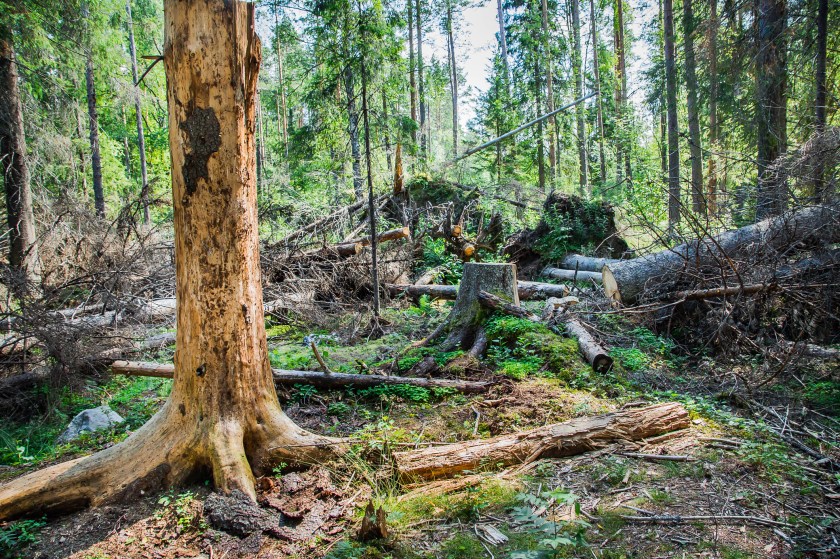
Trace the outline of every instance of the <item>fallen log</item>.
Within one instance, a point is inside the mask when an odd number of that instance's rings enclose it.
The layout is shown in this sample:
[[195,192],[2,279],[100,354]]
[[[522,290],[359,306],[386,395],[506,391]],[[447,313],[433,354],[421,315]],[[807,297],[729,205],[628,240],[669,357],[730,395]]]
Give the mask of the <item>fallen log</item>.
[[564,325],[568,334],[577,340],[580,351],[594,370],[600,373],[606,373],[613,367],[613,360],[609,355],[607,350],[593,337],[589,333],[580,321],[575,318],[564,316],[558,320]]
[[604,266],[618,262],[621,260],[606,258],[590,257],[577,254],[568,254],[561,262],[561,266],[565,269],[574,270],[596,272],[601,272]]
[[[378,234],[376,238],[377,242],[378,243],[406,238],[410,236],[410,231],[408,227],[399,228],[388,230]],[[359,239],[355,239],[341,243],[335,246],[340,246],[354,243],[358,243],[363,247],[371,245],[369,236]]]
[[534,314],[520,306],[508,302],[497,296],[483,290],[478,293],[478,301],[484,306],[492,310],[501,311],[514,316],[535,322],[540,322],[540,318]]
[[484,468],[498,468],[521,463],[529,463],[538,459],[570,456],[602,448],[618,440],[638,440],[663,433],[690,427],[689,414],[680,403],[664,403],[642,408],[632,408],[599,416],[578,418],[566,422],[482,440],[475,440],[423,449],[393,453],[397,470],[403,482],[449,478],[468,470],[474,471]]
[[[471,381],[391,376],[369,375],[338,373],[325,373],[318,371],[307,371],[272,369],[275,384],[291,386],[298,384],[305,384],[327,389],[333,389],[345,387],[366,388],[381,385],[408,385],[426,388],[449,388],[465,393],[477,393],[486,391],[490,383]],[[175,370],[174,365],[148,362],[122,361],[114,361],[111,365],[111,373],[129,376],[141,376],[163,378],[172,378]]]
[[437,266],[427,270],[415,281],[414,286],[421,286],[430,285],[436,278],[442,274],[444,270],[443,266]]
[[593,281],[600,284],[602,281],[602,273],[598,272],[569,269],[562,269],[550,267],[546,267],[542,272],[543,276],[566,281],[576,281],[580,282]]
[[[458,289],[457,285],[428,284],[424,285],[410,284],[385,284],[392,296],[408,295],[414,298],[418,298],[423,295],[435,298],[453,300],[457,297]],[[524,300],[542,300],[551,297],[564,297],[568,295],[570,289],[564,285],[524,281],[517,281],[519,299]]]
[[802,248],[840,242],[840,226],[837,206],[819,206],[803,208],[745,227],[710,237],[702,237],[670,249],[628,260],[622,260],[607,265],[602,269],[604,290],[607,296],[615,301],[630,304],[635,303],[647,286],[656,283],[658,288],[669,285],[678,280],[682,271],[703,266],[714,265],[729,267],[730,258],[747,253],[751,250],[784,250],[796,245]]
[[675,292],[669,296],[669,299],[677,301],[701,300],[719,297],[753,294],[774,289],[779,287],[771,284],[753,284],[742,286],[733,286]]

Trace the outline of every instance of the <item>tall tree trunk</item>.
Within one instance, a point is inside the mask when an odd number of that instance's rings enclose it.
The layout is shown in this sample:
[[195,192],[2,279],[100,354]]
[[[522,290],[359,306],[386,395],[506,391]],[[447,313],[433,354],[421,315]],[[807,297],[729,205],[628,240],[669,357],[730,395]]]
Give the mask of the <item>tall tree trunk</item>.
[[[547,0],[541,0],[541,27],[543,38],[544,61],[546,76],[546,110],[548,113],[553,112],[554,108],[553,82],[551,48],[551,40],[548,22],[548,11]],[[554,116],[550,116],[548,120],[549,154],[549,182],[553,185],[556,179],[556,161],[557,163],[555,136],[556,120]],[[577,70],[580,71],[580,59],[578,58],[576,62],[578,63]],[[579,32],[578,28],[578,46],[580,41]],[[585,182],[585,169],[584,172],[584,184]],[[576,78],[580,78],[579,72]],[[581,106],[579,104],[576,109]]]
[[385,88],[384,85],[381,92],[382,101],[383,119],[383,131],[384,133],[383,137],[386,153],[386,161],[389,174],[393,171],[394,167],[393,166],[391,145],[391,141],[389,133],[389,127],[388,106]]
[[[818,133],[824,132],[827,122],[827,94],[826,71],[828,23],[828,0],[817,0],[818,4],[817,23],[816,83],[815,108],[815,128]],[[829,194],[825,178],[825,169],[822,161],[819,161],[814,172],[814,191],[817,201],[825,201]]]
[[282,133],[284,149],[285,160],[288,164],[289,152],[288,123],[288,113],[285,89],[284,62],[284,56],[279,34],[279,10],[277,1],[275,0],[273,7],[274,13],[277,57],[278,61],[278,86],[280,101],[280,110],[278,116],[278,124]]
[[[409,51],[409,73],[410,95],[410,109],[411,119],[416,123],[418,122],[417,105],[418,99],[418,95],[416,79],[416,64],[415,53],[414,30],[414,20],[413,16],[414,4],[412,0],[408,0],[407,4]],[[412,131],[412,137],[415,143],[417,142],[417,131]]]
[[255,101],[256,127],[256,169],[257,191],[258,195],[262,191],[263,183],[265,160],[265,153],[264,149],[265,142],[263,132],[263,125],[261,101],[259,93],[257,91]]
[[137,133],[138,137],[138,147],[141,178],[141,200],[143,207],[143,214],[144,224],[148,225],[150,224],[148,181],[147,166],[145,150],[145,142],[141,102],[140,91],[138,81],[138,73],[136,49],[133,27],[133,23],[131,7],[131,0],[126,0],[127,23],[132,71]]
[[677,109],[677,80],[676,71],[673,8],[673,0],[664,0],[663,14],[666,80],[666,96],[668,123],[668,145],[669,167],[668,192],[668,214],[669,232],[673,233],[676,225],[680,220],[681,200],[680,178],[679,131]]
[[348,64],[343,73],[343,77],[348,115],[348,131],[350,139],[354,193],[356,201],[361,201],[364,197],[363,181],[361,173],[361,156],[359,138],[359,118],[358,111],[356,106],[354,77],[352,68]]
[[[540,192],[545,193],[546,180],[544,148],[544,121],[541,120],[537,125],[537,141],[538,183]],[[537,119],[542,115],[542,87],[540,77],[540,66],[537,58],[535,56],[534,66],[535,88],[535,100],[537,115]]]
[[624,0],[615,0],[615,18],[614,25],[616,52],[617,80],[616,101],[616,109],[618,120],[617,164],[618,168],[617,175],[620,183],[623,174],[628,183],[628,187],[632,188],[632,171],[630,163],[630,145],[628,141],[627,118],[627,103],[628,99],[627,92],[626,56],[625,41]]
[[683,0],[683,17],[685,68],[689,138],[689,147],[691,159],[691,182],[692,208],[695,213],[702,216],[706,216],[706,205],[703,190],[703,172],[699,117],[696,69],[693,34],[695,29],[692,2],[694,0]]
[[[82,111],[78,102],[79,101],[74,100],[74,111],[76,119],[76,135],[79,142],[79,146],[77,149],[79,161],[79,171],[81,179],[82,189],[81,189],[84,200],[88,198],[88,185],[86,172],[86,165],[85,152],[81,145],[84,139],[83,122]],[[78,87],[78,83],[74,83],[74,90]]]
[[450,85],[452,104],[452,109],[453,157],[457,156],[458,152],[458,134],[459,130],[458,105],[458,84],[456,58],[452,19],[452,7],[450,1],[447,5],[447,21],[448,43],[450,78]]
[[786,150],[786,114],[787,92],[786,51],[786,0],[758,0],[756,21],[757,37],[756,72],[756,87],[757,95],[756,104],[758,156],[758,187],[756,209],[756,221],[779,214],[785,209],[787,195],[785,182],[776,173],[768,172],[768,168]]
[[596,14],[595,7],[595,0],[590,0],[590,17],[591,21],[590,25],[591,29],[593,54],[593,71],[595,82],[595,89],[597,93],[597,114],[598,136],[599,154],[600,182],[603,187],[606,179],[606,162],[604,142],[603,105],[601,95],[600,64],[598,55],[599,49],[599,45]]
[[41,267],[35,227],[29,170],[26,159],[26,147],[23,123],[23,115],[18,80],[12,30],[6,24],[0,24],[0,168],[3,172],[5,192],[9,247],[9,264],[12,269],[34,284],[40,284],[41,276]]
[[279,460],[298,462],[319,461],[331,440],[304,432],[282,412],[276,394],[268,359],[260,275],[255,178],[255,100],[261,47],[255,31],[254,5],[226,0],[165,0],[165,56],[173,194],[176,265],[177,345],[172,393],[160,411],[124,441],[95,454],[58,464],[16,479],[0,487],[0,520],[34,511],[52,511],[102,503],[118,498],[130,500],[159,487],[181,483],[202,471],[210,471],[217,491],[238,493],[255,502],[254,476],[269,472]]
[[708,158],[707,201],[708,212],[713,215],[717,213],[718,200],[717,167],[718,139],[717,101],[718,97],[717,48],[717,35],[719,22],[717,0],[710,0],[710,19],[708,27],[709,71],[709,134],[710,146]]
[[86,60],[85,69],[85,74],[88,114],[89,118],[89,138],[91,150],[91,159],[94,199],[95,211],[99,217],[105,217],[105,208],[98,126],[98,117],[92,53],[89,25],[89,7],[86,1],[81,6],[82,17],[86,26],[86,33],[85,56]]
[[[576,100],[583,97],[583,85],[582,54],[580,14],[580,0],[570,0],[572,17],[573,58],[572,62]],[[577,141],[578,149],[579,177],[579,187],[581,194],[589,193],[589,187],[587,179],[587,169],[586,138],[584,114],[584,103],[579,103],[575,107]],[[542,0],[545,8],[546,0]],[[554,109],[552,104],[549,110]]]
[[[367,85],[368,79],[365,63],[362,59],[361,68],[362,90],[362,110],[363,118],[368,198],[369,229],[371,253],[371,274],[373,297],[373,317],[378,318],[380,311],[380,302],[378,268],[376,210],[373,188],[373,178],[372,155],[371,151]],[[359,7],[360,17],[363,16]]]
[[425,161],[427,157],[428,141],[427,129],[426,127],[427,121],[427,104],[424,87],[424,61],[422,51],[422,9],[421,0],[415,0],[415,14],[417,49],[417,56],[418,94],[420,117],[421,158]]
[[505,92],[509,94],[510,80],[510,72],[506,36],[504,15],[503,0],[497,0],[497,15],[499,26],[499,39],[501,51],[501,56],[504,69]]

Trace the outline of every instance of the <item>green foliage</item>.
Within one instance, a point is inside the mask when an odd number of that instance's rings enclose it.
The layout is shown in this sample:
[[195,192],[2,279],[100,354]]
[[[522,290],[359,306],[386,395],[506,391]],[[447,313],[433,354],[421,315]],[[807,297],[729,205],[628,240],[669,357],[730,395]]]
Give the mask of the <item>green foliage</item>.
[[38,537],[41,530],[46,524],[46,519],[39,520],[19,520],[0,527],[0,556],[12,558],[22,557],[19,554],[23,548],[38,541]]
[[158,503],[162,508],[156,512],[156,517],[161,519],[174,520],[178,528],[179,533],[192,530],[203,531],[207,528],[207,526],[201,515],[201,508],[198,504],[196,494],[191,491],[186,491],[176,495],[171,492],[164,494],[158,499]]
[[431,391],[423,387],[414,386],[405,384],[389,385],[382,384],[365,389],[359,390],[358,395],[364,398],[375,398],[381,400],[386,400],[396,397],[414,403],[427,403],[432,395]]
[[407,371],[419,363],[428,356],[432,356],[438,366],[443,366],[465,353],[461,350],[456,350],[448,352],[442,352],[433,347],[422,347],[420,348],[414,348],[405,353],[403,357],[398,360],[398,366],[401,371]]
[[[580,519],[581,511],[577,495],[559,488],[549,491],[544,491],[538,494],[526,493],[519,494],[518,499],[525,505],[514,508],[511,513],[516,522],[525,530],[539,534],[538,545],[542,550],[517,551],[511,555],[512,559],[529,559],[548,555],[556,558],[562,549],[586,546],[584,535],[590,524]],[[575,513],[575,520],[551,520],[561,506],[573,506]],[[537,509],[542,509],[546,511],[545,516],[534,514]]]
[[823,413],[835,415],[840,415],[840,382],[829,380],[823,380],[814,382],[808,383],[804,391],[804,396],[811,406],[819,410]]
[[650,360],[647,355],[640,350],[635,348],[621,348],[615,347],[610,349],[610,356],[614,358],[624,369],[631,371],[639,371],[648,368],[650,364]]
[[547,213],[543,214],[543,220],[548,229],[547,233],[538,239],[534,248],[546,261],[558,261],[569,253],[584,253],[589,252],[594,248],[584,244],[590,239],[603,239],[608,235],[609,217],[604,211],[601,201],[582,201],[581,206],[572,218],[567,214],[557,215],[552,205]]
[[339,401],[340,402],[331,402],[328,406],[327,410],[327,414],[331,416],[337,416],[341,417],[350,413],[351,409],[349,405],[343,402]]
[[538,357],[531,356],[517,361],[511,360],[502,362],[499,367],[498,372],[516,380],[522,380],[528,376],[535,375],[539,372],[543,365],[542,360]]

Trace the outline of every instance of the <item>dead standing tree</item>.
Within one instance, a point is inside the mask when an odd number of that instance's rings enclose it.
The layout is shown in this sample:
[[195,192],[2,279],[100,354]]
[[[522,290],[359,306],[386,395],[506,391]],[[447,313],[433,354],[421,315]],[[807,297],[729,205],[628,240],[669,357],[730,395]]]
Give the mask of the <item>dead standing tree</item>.
[[255,176],[255,99],[261,47],[255,31],[254,4],[216,0],[165,1],[165,50],[176,245],[177,347],[172,394],[161,410],[145,425],[121,443],[93,455],[62,463],[15,479],[0,488],[0,520],[31,513],[65,510],[138,495],[142,491],[182,482],[197,470],[211,469],[216,489],[226,493],[238,491],[255,500],[254,475],[268,470],[278,459],[294,462],[319,460],[336,441],[300,430],[280,409],[268,361],[259,266]]

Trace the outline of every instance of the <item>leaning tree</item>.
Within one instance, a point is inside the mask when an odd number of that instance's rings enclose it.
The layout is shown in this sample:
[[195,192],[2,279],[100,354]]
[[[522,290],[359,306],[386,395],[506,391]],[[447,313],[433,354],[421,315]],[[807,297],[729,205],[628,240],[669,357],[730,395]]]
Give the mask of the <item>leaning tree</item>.
[[197,471],[211,471],[217,489],[224,492],[240,491],[255,499],[254,477],[279,461],[318,461],[337,448],[335,440],[302,431],[280,409],[268,361],[259,265],[255,170],[255,102],[261,51],[255,30],[254,5],[226,0],[165,0],[165,48],[176,255],[177,343],[172,394],[158,413],[122,443],[95,454],[53,466],[16,479],[0,487],[0,520],[27,513],[59,511],[129,497],[155,488],[179,483]]

